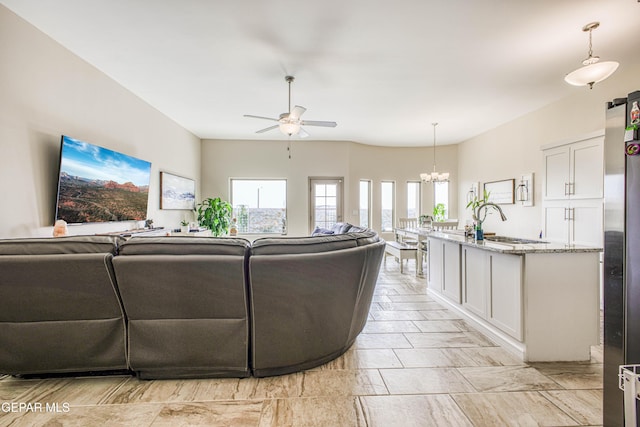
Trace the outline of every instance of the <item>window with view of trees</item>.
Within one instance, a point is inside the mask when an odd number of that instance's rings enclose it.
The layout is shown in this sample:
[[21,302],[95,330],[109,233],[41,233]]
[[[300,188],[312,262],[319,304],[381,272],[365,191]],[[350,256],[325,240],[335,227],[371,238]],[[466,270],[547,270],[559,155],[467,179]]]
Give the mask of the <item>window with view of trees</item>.
[[287,206],[287,181],[282,179],[231,179],[231,201],[233,208],[233,216],[237,219],[238,233],[269,233],[286,234]]
[[449,217],[448,205],[449,199],[449,182],[434,182],[434,206],[438,204],[443,204],[445,207],[445,220]]

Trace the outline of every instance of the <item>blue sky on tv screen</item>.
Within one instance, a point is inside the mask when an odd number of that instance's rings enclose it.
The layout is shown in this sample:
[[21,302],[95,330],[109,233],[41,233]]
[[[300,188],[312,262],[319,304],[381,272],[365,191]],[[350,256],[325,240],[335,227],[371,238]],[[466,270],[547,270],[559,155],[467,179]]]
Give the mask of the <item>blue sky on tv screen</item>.
[[120,153],[65,136],[63,136],[63,144],[61,158],[61,171],[73,176],[78,176],[84,178],[102,180],[111,180],[121,184],[131,182],[139,187],[149,185],[151,164],[150,162],[142,160]]

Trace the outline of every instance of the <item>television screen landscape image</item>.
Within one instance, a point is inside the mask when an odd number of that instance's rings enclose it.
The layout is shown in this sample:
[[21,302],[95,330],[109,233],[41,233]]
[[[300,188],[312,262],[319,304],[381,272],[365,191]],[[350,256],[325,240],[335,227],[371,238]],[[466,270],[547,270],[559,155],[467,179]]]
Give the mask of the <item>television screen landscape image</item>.
[[69,223],[106,222],[115,221],[146,220],[151,166],[149,162],[63,135],[61,145],[56,220],[61,219]]

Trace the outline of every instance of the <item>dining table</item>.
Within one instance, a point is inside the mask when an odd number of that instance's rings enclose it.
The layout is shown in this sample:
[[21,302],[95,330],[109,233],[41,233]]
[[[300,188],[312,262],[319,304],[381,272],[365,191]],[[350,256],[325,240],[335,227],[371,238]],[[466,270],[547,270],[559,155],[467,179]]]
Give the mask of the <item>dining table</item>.
[[416,276],[423,277],[424,273],[423,263],[425,251],[424,246],[429,235],[433,230],[430,228],[425,228],[420,227],[416,228],[394,228],[395,240],[402,242],[405,238],[414,240],[418,242],[417,246],[416,265]]

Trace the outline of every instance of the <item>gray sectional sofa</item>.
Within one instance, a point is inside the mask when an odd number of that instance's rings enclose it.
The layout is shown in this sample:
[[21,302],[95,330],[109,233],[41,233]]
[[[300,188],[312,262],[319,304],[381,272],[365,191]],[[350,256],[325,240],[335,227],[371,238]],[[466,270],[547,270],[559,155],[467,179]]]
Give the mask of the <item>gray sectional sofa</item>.
[[131,370],[141,378],[179,378],[269,376],[293,372],[317,366],[337,357],[350,347],[365,324],[386,243],[372,230],[299,238],[263,238],[252,242],[238,238],[172,237],[134,237],[126,241],[120,237],[92,236],[39,239],[0,240],[0,374],[48,374],[72,372]]

